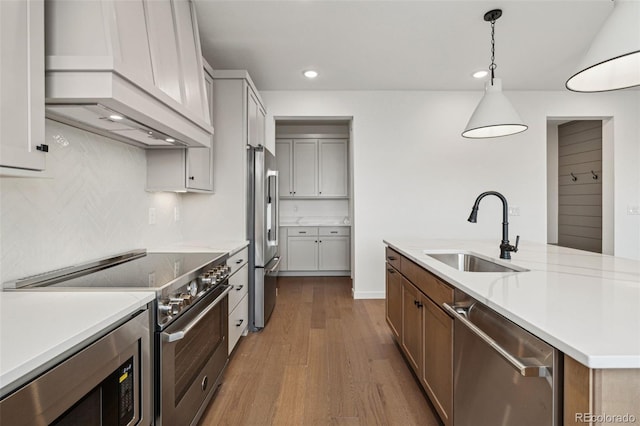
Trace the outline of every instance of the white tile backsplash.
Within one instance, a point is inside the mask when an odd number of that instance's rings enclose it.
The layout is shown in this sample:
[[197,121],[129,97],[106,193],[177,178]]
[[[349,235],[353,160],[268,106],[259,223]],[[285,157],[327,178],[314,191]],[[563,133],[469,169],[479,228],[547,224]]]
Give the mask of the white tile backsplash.
[[[2,282],[137,248],[165,245],[182,240],[181,223],[174,220],[175,206],[181,211],[182,195],[174,193],[149,193],[145,191],[146,177],[146,156],[144,150],[48,120],[46,124],[46,136],[50,149],[47,158],[47,174],[52,177],[43,179],[0,178],[0,278]],[[148,211],[150,207],[156,208],[156,225],[148,225]],[[64,140],[54,141],[56,135],[64,135]]]
[[280,217],[307,217],[311,216],[316,217],[335,217],[339,216],[348,217],[349,213],[349,200],[280,200]]

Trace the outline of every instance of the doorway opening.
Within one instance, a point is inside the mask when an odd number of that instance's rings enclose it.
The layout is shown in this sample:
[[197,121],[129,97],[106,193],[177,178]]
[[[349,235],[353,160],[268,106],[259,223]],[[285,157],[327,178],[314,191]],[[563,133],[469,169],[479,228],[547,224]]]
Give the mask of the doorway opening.
[[281,276],[354,276],[354,264],[353,173],[352,117],[275,117],[276,157],[279,171]]
[[611,118],[548,118],[547,126],[547,243],[589,251],[608,254],[613,254],[613,128]]

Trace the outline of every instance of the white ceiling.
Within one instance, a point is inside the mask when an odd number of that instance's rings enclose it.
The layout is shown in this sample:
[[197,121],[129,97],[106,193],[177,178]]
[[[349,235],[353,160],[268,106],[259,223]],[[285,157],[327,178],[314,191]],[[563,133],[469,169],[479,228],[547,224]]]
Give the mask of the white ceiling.
[[[445,1],[417,0],[411,1],[327,0],[251,1],[195,0],[204,55],[215,69],[247,69],[259,90],[480,90],[484,84],[471,77],[472,72],[489,66],[490,60],[490,24],[483,20],[484,12],[500,7],[504,14],[496,23],[496,77],[502,78],[505,90],[561,90],[600,27],[613,8],[612,0],[522,1],[518,0],[474,1],[449,0]],[[306,69],[316,69],[321,75],[313,81],[303,78],[302,71]]]

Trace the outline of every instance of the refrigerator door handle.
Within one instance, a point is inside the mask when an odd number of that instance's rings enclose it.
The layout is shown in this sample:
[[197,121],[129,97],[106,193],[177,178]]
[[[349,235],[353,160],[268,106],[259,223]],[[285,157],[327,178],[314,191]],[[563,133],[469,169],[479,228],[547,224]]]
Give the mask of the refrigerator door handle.
[[269,179],[273,178],[274,182],[273,187],[273,194],[272,201],[274,208],[271,209],[271,215],[270,219],[272,227],[269,231],[273,231],[273,235],[268,239],[268,244],[274,246],[278,246],[279,242],[279,172],[275,170],[269,170],[267,173],[267,178]]

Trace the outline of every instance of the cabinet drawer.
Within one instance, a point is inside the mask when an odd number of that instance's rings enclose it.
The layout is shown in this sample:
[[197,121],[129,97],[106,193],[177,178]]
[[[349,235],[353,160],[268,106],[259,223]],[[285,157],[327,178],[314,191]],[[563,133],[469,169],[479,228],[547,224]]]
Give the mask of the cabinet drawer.
[[388,247],[386,249],[386,261],[397,270],[401,270],[400,260],[402,256],[394,250]]
[[241,300],[233,311],[229,314],[228,327],[229,332],[228,349],[228,354],[231,354],[239,339],[246,329],[248,325],[248,295],[245,295]]
[[319,235],[322,236],[346,236],[350,235],[350,228],[348,227],[319,227]]
[[230,275],[234,274],[238,270],[245,264],[247,263],[248,259],[248,248],[246,247],[232,256],[227,260],[227,265],[231,268]]
[[229,311],[232,311],[236,306],[243,296],[247,294],[248,290],[248,266],[245,262],[245,265],[232,276],[229,279],[229,283],[233,288],[229,294],[228,304],[229,308]]
[[440,306],[444,303],[453,303],[453,288],[439,280],[432,274],[408,259],[401,257],[401,271],[409,280],[438,305]]
[[316,227],[291,227],[289,228],[288,229],[288,236],[317,236],[318,234],[318,228]]

